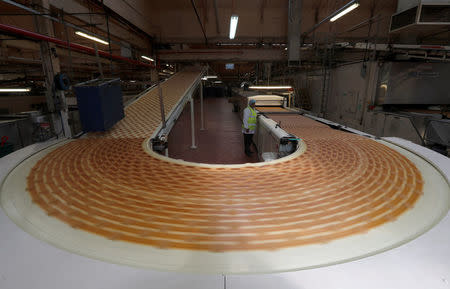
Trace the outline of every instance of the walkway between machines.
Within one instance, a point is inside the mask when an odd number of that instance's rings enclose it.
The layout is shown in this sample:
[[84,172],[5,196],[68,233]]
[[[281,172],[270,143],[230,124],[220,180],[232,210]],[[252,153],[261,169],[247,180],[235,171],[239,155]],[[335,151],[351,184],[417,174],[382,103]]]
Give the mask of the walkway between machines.
[[173,128],[169,136],[169,157],[177,159],[182,159],[187,161],[216,164],[236,164],[243,163],[258,162],[257,154],[255,152],[251,157],[247,157],[244,152],[243,136],[241,130],[241,121],[238,112],[233,112],[233,105],[227,101],[227,98],[223,97],[218,98],[214,97],[206,97],[204,101],[205,130],[200,131],[200,103],[198,99],[195,100],[195,129],[197,149],[191,149],[191,136],[190,105],[188,103]]

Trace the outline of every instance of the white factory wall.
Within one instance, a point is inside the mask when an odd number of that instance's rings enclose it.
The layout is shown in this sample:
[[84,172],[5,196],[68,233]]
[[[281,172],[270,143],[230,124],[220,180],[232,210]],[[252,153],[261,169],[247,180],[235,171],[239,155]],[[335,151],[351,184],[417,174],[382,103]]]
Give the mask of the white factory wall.
[[[404,114],[385,112],[379,106],[374,108],[379,80],[381,63],[374,61],[364,63],[360,62],[342,66],[332,69],[329,73],[328,81],[324,82],[323,69],[284,76],[274,78],[274,81],[294,85],[297,94],[301,94],[303,98],[309,98],[310,107],[309,111],[313,114],[346,126],[380,137],[399,137],[413,142],[417,144],[422,144],[421,136],[424,136],[425,125],[420,120]],[[306,105],[298,107],[306,109]],[[324,102],[323,111],[322,113],[322,101]]]
[[[288,76],[279,77],[275,77],[273,81],[282,83],[292,85],[297,89],[296,93],[302,94],[302,98],[308,98],[311,105],[311,111],[316,114],[320,113],[322,98],[323,77],[321,69],[316,71],[311,71],[304,73],[293,74]],[[297,103],[296,106],[300,106]]]
[[[323,117],[327,119],[346,126],[360,130],[379,137],[385,136],[390,137],[394,136],[403,138],[421,145],[421,141],[409,119],[380,111],[370,111],[369,106],[374,104],[377,89],[379,72],[379,62],[367,62],[365,63],[356,63],[338,67],[331,70],[328,83],[325,87],[325,97],[323,97],[324,90],[323,71],[319,70],[290,76],[292,82],[299,91],[306,91],[310,98],[312,113]],[[321,114],[322,100],[325,101],[325,111]],[[362,65],[366,66],[365,70]]]
[[310,84],[310,93],[312,109],[311,110],[316,113],[320,113],[320,109],[322,101],[322,96],[323,76],[321,75],[312,75],[307,77]]
[[363,124],[365,113],[374,96],[376,85],[378,71],[376,62],[366,62],[347,65],[336,68],[331,71],[330,75],[328,96],[325,100],[326,106],[324,117],[331,120],[359,130],[363,130]]
[[327,119],[368,133],[380,137],[398,137],[406,139],[421,145],[421,140],[410,120],[406,117],[381,111],[373,111],[369,110],[369,106],[374,104],[377,91],[379,72],[379,62],[367,62],[365,71],[363,68],[363,63],[358,63],[339,67],[332,70],[330,74],[329,90],[326,99],[326,109],[323,115]]
[[[288,78],[297,90],[297,93],[306,93],[309,98],[311,105],[311,112],[329,119],[361,130],[363,126],[363,119],[368,105],[373,102],[376,91],[376,85],[378,74],[378,66],[377,62],[366,62],[365,76],[363,76],[362,69],[363,63],[359,63],[342,66],[331,70],[329,74],[329,78],[325,84],[323,77],[323,70],[312,71],[291,75],[282,79],[284,84]],[[325,110],[323,115],[321,113],[322,101],[325,102]]]

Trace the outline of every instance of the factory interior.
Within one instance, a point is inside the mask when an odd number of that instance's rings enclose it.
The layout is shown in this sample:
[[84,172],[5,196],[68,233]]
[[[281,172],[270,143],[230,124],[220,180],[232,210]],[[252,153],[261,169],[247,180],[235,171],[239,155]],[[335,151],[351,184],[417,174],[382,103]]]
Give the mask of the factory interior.
[[0,289],[151,289],[255,289],[450,289],[450,0],[61,0],[0,0]]

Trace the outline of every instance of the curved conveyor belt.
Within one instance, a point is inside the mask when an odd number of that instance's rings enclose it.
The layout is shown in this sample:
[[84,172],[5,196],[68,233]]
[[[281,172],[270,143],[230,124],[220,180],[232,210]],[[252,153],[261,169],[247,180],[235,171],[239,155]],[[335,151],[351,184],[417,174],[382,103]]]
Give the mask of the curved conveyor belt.
[[[342,262],[376,253],[402,244],[429,229],[445,215],[448,208],[448,184],[435,168],[416,155],[387,143],[332,129],[327,126],[298,115],[273,115],[286,131],[302,138],[305,150],[271,163],[235,165],[206,165],[170,160],[147,151],[148,139],[159,126],[159,107],[157,90],[153,89],[126,109],[126,117],[108,133],[90,135],[86,138],[68,141],[40,152],[26,160],[12,171],[2,187],[2,204],[9,216],[26,231],[55,245],[80,254],[108,261],[149,268],[186,271],[247,273],[295,270]],[[184,93],[199,77],[201,73],[185,71],[177,74],[162,85],[166,111],[170,111]]]

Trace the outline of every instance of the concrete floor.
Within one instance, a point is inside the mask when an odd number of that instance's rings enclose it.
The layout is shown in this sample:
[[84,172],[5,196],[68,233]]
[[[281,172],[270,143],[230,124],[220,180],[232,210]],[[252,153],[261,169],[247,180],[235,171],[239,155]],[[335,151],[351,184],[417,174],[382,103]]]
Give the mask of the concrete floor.
[[241,122],[238,112],[232,112],[233,105],[227,101],[227,98],[205,97],[204,105],[205,130],[200,130],[200,99],[195,100],[195,129],[197,149],[191,149],[191,132],[190,105],[186,106],[169,135],[169,157],[194,162],[217,164],[237,164],[258,162],[258,158],[256,152],[249,158],[244,153],[244,147],[243,136],[241,130]]

